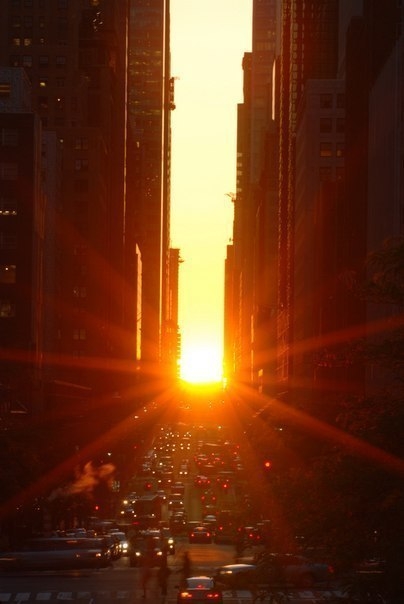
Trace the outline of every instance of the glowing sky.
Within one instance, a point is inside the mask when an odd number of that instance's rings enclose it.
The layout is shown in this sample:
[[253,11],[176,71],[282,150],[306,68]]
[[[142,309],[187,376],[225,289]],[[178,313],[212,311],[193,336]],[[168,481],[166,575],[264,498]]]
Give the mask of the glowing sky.
[[251,50],[251,22],[252,0],[171,0],[171,32],[172,74],[175,78],[175,109],[172,114],[172,133],[171,246],[180,248],[182,261],[179,278],[179,317],[183,356],[196,347],[204,347],[217,362],[221,362],[223,342],[224,266],[226,247],[232,237],[233,207],[227,193],[236,191],[236,145],[237,103],[242,102],[242,61],[244,53]]

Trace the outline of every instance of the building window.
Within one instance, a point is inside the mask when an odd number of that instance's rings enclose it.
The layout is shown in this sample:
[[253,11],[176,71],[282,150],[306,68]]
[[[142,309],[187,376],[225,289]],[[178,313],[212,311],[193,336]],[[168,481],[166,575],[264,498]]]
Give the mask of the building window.
[[24,7],[27,8],[32,8],[33,6],[33,0],[24,0]]
[[11,93],[11,83],[7,82],[3,82],[5,83],[0,83],[0,98],[6,98],[10,97]]
[[74,298],[79,298],[83,299],[87,297],[87,288],[84,286],[80,286],[76,285],[78,286],[74,286],[73,290],[73,294]]
[[345,147],[344,143],[336,143],[336,157],[341,158],[343,158],[345,154]]
[[49,58],[48,56],[42,55],[43,56],[39,56],[39,66],[42,67],[48,67],[49,65]]
[[67,61],[65,56],[60,56],[60,55],[56,57],[56,66],[59,67],[65,67],[67,62]]
[[344,179],[345,172],[345,168],[342,166],[337,166],[336,169],[336,180],[341,181]]
[[320,133],[330,133],[332,132],[333,122],[332,118],[325,117],[321,117],[323,118],[320,118]]
[[18,146],[19,138],[19,131],[16,129],[12,129],[2,128],[1,131],[0,142],[1,146],[8,147],[14,147]]
[[84,256],[86,255],[88,251],[88,247],[85,245],[76,245],[74,248],[74,255],[79,256]]
[[320,166],[319,171],[319,178],[321,182],[331,181],[332,177],[332,170],[331,166]]
[[15,46],[21,46],[21,38],[19,37],[13,37],[12,40],[12,45]]
[[89,188],[88,185],[88,180],[81,179],[75,181],[75,192],[78,193],[87,193]]
[[42,76],[39,81],[39,87],[42,88],[42,89],[47,87],[48,83],[48,78],[43,78]]
[[333,99],[332,94],[324,93],[320,95],[320,108],[323,109],[331,109],[333,104]]
[[3,162],[1,163],[0,164],[0,179],[3,180],[17,180],[18,176],[18,165],[17,163],[7,162]]
[[11,55],[9,61],[11,67],[19,67],[20,65],[20,56],[18,55]]
[[65,85],[65,78],[59,78],[61,77],[57,78],[56,79],[56,87],[64,87]]
[[58,111],[60,111],[64,109],[64,105],[65,105],[63,97],[57,97],[55,100],[55,109]]
[[15,317],[15,304],[9,300],[7,299],[0,299],[0,318],[11,318]]
[[24,37],[23,44],[26,48],[27,47],[32,45],[32,37]]
[[337,118],[336,121],[336,132],[341,134],[345,132],[345,119],[343,118]]
[[21,17],[19,16],[14,16],[16,15],[12,16],[12,28],[17,29],[21,27]]
[[88,159],[76,159],[75,162],[75,170],[78,171],[87,171],[89,166],[89,164]]
[[39,98],[38,96],[38,108],[41,110],[47,110],[48,108],[48,97],[44,96],[40,96]]
[[338,93],[336,97],[336,106],[338,109],[342,109],[345,108],[345,94],[341,93]]
[[0,196],[0,216],[16,216],[17,214],[17,205],[16,201],[12,199],[2,198]]
[[23,68],[24,67],[28,67],[28,68],[32,67],[33,63],[33,59],[31,55],[24,55],[22,61]]
[[16,265],[14,264],[0,264],[0,284],[14,284],[16,281]]
[[0,249],[5,250],[15,250],[17,247],[17,238],[15,234],[0,232]]
[[87,150],[88,148],[88,138],[76,138],[75,141],[75,149],[78,150]]
[[321,142],[320,145],[320,157],[324,158],[328,158],[332,157],[332,143],[330,142]]
[[82,328],[74,328],[73,331],[73,339],[75,340],[79,340],[83,341],[87,339],[86,329]]
[[38,24],[40,29],[44,29],[45,27],[46,21],[44,16],[39,16],[38,19]]

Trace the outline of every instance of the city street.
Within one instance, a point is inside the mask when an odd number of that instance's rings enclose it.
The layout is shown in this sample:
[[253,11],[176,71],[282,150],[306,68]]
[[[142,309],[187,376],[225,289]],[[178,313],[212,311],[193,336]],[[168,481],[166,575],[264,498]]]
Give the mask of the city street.
[[[124,557],[115,562],[111,568],[94,571],[30,572],[14,574],[10,573],[0,575],[0,604],[7,603],[20,604],[36,602],[40,603],[73,602],[83,604],[103,604],[107,602],[115,602],[122,604],[137,604],[138,602],[175,604],[181,566],[181,556],[186,549],[190,554],[194,574],[211,574],[217,565],[234,562],[234,547],[226,545],[204,544],[190,544],[183,538],[178,542],[176,554],[169,558],[170,573],[167,596],[165,600],[161,595],[156,576],[158,570],[154,568],[145,599],[140,582],[141,569],[129,567],[128,559]],[[287,601],[292,604],[303,603],[323,602],[341,594],[335,589],[297,590],[299,589],[284,590],[278,589],[273,592],[279,603],[288,594]],[[228,604],[253,603],[252,594],[246,590],[223,591],[223,599]],[[272,604],[277,604],[276,599]]]

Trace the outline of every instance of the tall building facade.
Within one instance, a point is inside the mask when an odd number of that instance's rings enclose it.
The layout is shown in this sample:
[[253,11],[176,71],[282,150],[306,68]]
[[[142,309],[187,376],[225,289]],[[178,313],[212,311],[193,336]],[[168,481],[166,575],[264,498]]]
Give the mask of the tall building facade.
[[18,402],[23,402],[23,409],[27,411],[26,402],[30,397],[29,375],[32,377],[31,386],[37,385],[43,357],[44,289],[43,271],[45,231],[45,198],[41,180],[42,168],[42,134],[39,116],[32,110],[30,85],[24,69],[13,67],[0,68],[0,340],[2,351],[2,365],[0,375],[0,382],[5,391],[3,413],[12,412]]
[[[244,57],[244,102],[238,110],[237,195],[235,201],[233,245],[227,256],[226,288],[231,288],[231,317],[224,337],[236,379],[248,382],[260,391],[297,404],[314,405],[316,414],[341,392],[357,394],[368,393],[379,380],[374,369],[347,358],[346,347],[357,336],[371,338],[373,319],[393,321],[398,306],[374,304],[353,293],[351,280],[365,278],[367,254],[381,248],[386,240],[403,236],[403,190],[402,157],[403,7],[392,0],[382,5],[376,1],[284,0],[274,3],[254,2],[254,15],[260,15],[259,26],[253,19],[253,51]],[[271,32],[276,34],[272,54],[262,57],[258,51],[270,46]]]
[[[124,318],[125,278],[125,187],[127,36],[127,3],[113,0],[88,0],[28,2],[6,2],[1,0],[0,65],[24,69],[31,86],[33,111],[38,115],[44,135],[42,183],[47,195],[46,206],[48,211],[45,221],[48,230],[45,239],[46,296],[43,301],[43,311],[48,324],[44,330],[43,355],[44,374],[46,379],[40,399],[51,407],[57,405],[64,383],[69,400],[84,387],[94,391],[116,389],[117,373],[111,370],[111,359],[125,359],[127,352]],[[60,183],[53,181],[60,170]]]
[[163,343],[167,341],[163,332],[166,324],[169,260],[170,182],[171,111],[174,107],[172,96],[173,81],[170,74],[170,13],[169,0],[152,0],[146,3],[141,0],[130,0],[129,25],[128,127],[129,148],[128,153],[128,224],[133,225],[135,236],[141,250],[143,271],[141,328],[142,332],[142,364],[145,374],[149,371],[153,374],[162,363],[164,356]]

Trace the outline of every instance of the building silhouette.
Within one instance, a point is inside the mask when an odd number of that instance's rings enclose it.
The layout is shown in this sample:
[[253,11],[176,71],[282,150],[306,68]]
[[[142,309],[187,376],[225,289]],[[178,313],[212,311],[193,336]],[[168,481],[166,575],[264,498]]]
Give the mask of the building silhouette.
[[[19,205],[17,219],[4,222],[4,242],[17,238],[15,257],[2,248],[3,266],[15,267],[15,289],[22,300],[26,296],[24,310],[17,299],[2,322],[0,345],[17,349],[26,362],[27,387],[22,393],[18,383],[9,384],[32,412],[59,413],[62,404],[68,414],[101,396],[106,400],[118,391],[134,396],[137,380],[155,377],[167,355],[162,349],[166,312],[169,265],[170,169],[170,112],[174,107],[169,58],[169,2],[144,3],[133,0],[46,0],[42,2],[1,2],[0,47],[0,116],[3,126],[1,196],[3,207],[12,199],[11,163],[18,149],[7,143],[13,138],[22,141],[22,119],[31,120],[31,145],[24,147],[28,162],[28,147],[35,165],[30,207]],[[0,381],[10,382],[10,373],[5,371]],[[5,282],[4,309],[10,284]],[[19,174],[22,169],[22,152],[17,161]],[[31,274],[23,273],[23,266],[31,266]],[[25,291],[18,287],[24,274]],[[16,89],[21,96],[15,101]]]
[[235,198],[233,242],[226,261],[226,299],[231,306],[231,320],[226,321],[225,348],[229,377],[248,384],[261,393],[313,409],[320,416],[333,396],[366,394],[382,383],[382,376],[346,351],[360,337],[371,338],[371,321],[392,320],[399,310],[395,305],[372,304],[354,293],[354,285],[365,278],[368,254],[382,248],[386,239],[403,237],[402,144],[403,7],[394,2],[353,2],[322,0],[271,2],[253,2],[252,51],[244,56],[244,100],[238,110],[237,193]]

